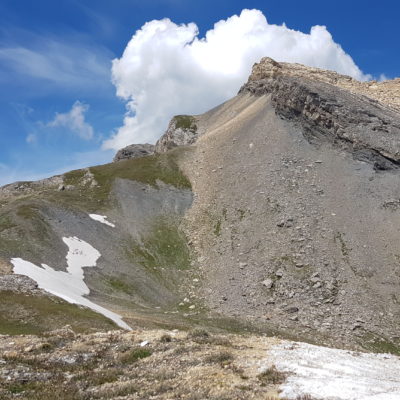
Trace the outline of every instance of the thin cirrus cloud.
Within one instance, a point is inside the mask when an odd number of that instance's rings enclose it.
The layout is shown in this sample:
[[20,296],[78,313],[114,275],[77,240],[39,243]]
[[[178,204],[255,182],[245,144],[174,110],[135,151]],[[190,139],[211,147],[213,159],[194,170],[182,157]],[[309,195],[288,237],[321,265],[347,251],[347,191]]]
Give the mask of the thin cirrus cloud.
[[58,127],[65,128],[80,137],[81,139],[88,140],[92,139],[94,136],[94,130],[92,126],[85,120],[85,113],[89,110],[89,105],[83,103],[77,100],[73,105],[70,111],[65,113],[56,113],[56,114],[53,120],[49,122],[46,126],[52,128],[56,128]]
[[110,86],[110,59],[113,54],[104,48],[86,43],[80,43],[76,40],[69,43],[59,39],[52,39],[34,36],[31,44],[9,43],[0,43],[0,72],[2,72],[0,80],[8,80],[15,75],[19,81],[29,83],[38,82],[42,87],[44,83],[51,87],[67,89],[73,89],[82,88],[99,90]]
[[161,135],[171,117],[176,114],[194,114],[203,112],[235,95],[240,87],[247,79],[252,65],[263,57],[268,56],[280,61],[295,62],[307,65],[337,71],[363,81],[370,78],[361,71],[350,56],[337,44],[324,26],[313,26],[308,34],[290,29],[284,25],[269,24],[262,12],[257,10],[243,10],[240,14],[218,22],[206,33],[204,38],[199,38],[198,27],[193,23],[178,25],[167,19],[150,21],[143,25],[133,36],[127,45],[121,58],[113,60],[112,69],[112,79],[117,91],[117,95],[126,101],[127,112],[124,118],[123,126],[119,127],[109,139],[103,142],[103,148],[115,150],[132,143],[153,142]]

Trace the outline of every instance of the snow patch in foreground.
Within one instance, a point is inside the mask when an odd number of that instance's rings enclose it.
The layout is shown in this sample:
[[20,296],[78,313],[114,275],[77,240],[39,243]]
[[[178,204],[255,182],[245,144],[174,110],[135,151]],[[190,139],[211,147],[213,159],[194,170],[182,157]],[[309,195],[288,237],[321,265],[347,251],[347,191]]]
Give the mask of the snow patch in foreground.
[[89,217],[96,221],[97,221],[112,227],[115,228],[115,224],[112,223],[106,220],[109,217],[96,214],[89,214]]
[[69,249],[68,253],[66,257],[68,265],[67,272],[55,270],[44,263],[41,268],[34,264],[19,258],[14,258],[10,260],[14,267],[12,272],[27,276],[36,281],[40,288],[61,298],[71,303],[85,306],[97,312],[102,314],[113,321],[122,328],[130,330],[131,329],[122,319],[119,315],[92,302],[83,296],[89,294],[90,290],[84,281],[84,267],[95,267],[98,259],[101,255],[96,249],[86,242],[75,237],[63,238],[63,240]]
[[273,363],[279,371],[289,372],[287,380],[281,387],[282,392],[280,394],[283,398],[294,399],[298,396],[307,394],[318,399],[331,400],[400,400],[400,358],[394,355],[382,354],[360,353],[316,346],[304,343],[284,342],[273,347],[270,352]]

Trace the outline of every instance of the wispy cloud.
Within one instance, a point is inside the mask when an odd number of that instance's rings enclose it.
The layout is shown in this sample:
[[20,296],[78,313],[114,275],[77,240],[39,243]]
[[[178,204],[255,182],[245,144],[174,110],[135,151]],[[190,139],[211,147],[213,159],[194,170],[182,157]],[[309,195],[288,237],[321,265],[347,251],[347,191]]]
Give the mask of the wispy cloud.
[[76,101],[73,105],[70,111],[66,113],[56,113],[54,119],[45,126],[53,128],[58,127],[63,127],[76,134],[81,138],[85,140],[89,140],[93,138],[94,134],[93,128],[85,119],[85,113],[89,110],[89,105]]
[[9,81],[11,77],[16,76],[21,83],[28,82],[30,85],[36,81],[64,89],[86,88],[99,90],[110,85],[110,69],[112,53],[100,46],[87,43],[81,43],[76,39],[68,41],[64,39],[53,39],[36,35],[32,43],[0,43],[0,69],[1,75],[0,79],[4,82]]
[[33,133],[29,133],[26,137],[26,142],[30,144],[36,143],[37,141],[37,135]]

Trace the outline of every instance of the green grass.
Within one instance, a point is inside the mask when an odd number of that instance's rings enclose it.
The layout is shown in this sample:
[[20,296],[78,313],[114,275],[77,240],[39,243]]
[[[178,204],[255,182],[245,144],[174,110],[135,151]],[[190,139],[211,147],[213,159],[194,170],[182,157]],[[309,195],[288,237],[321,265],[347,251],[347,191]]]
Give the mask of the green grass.
[[0,295],[1,300],[0,305],[0,334],[8,334],[12,335],[27,334],[40,334],[46,331],[59,328],[69,324],[75,332],[89,332],[94,329],[99,330],[107,330],[116,328],[115,324],[100,314],[85,308],[70,304],[60,299],[45,296],[27,295],[6,291],[2,291]]
[[19,217],[21,217],[25,219],[30,219],[37,218],[38,209],[34,206],[30,204],[23,204],[19,206],[16,213]]
[[[25,199],[20,200],[16,200],[10,209],[3,213],[0,217],[0,232],[13,228],[11,232],[7,235],[0,236],[0,257],[7,259],[18,256],[37,254],[38,246],[43,248],[53,241],[54,236],[50,232],[50,226],[41,215],[39,207],[36,203],[27,203],[32,200]],[[36,262],[38,258],[31,259],[32,262]]]
[[191,130],[195,132],[197,131],[196,119],[192,116],[188,115],[178,115],[173,118],[175,122],[175,128],[180,128],[184,130]]
[[126,353],[121,356],[120,360],[122,364],[131,364],[148,357],[152,354],[151,350],[139,347],[137,347]]
[[220,236],[221,234],[221,227],[222,223],[221,219],[218,218],[216,222],[215,221],[214,230],[214,235],[216,236]]
[[275,366],[273,366],[258,375],[258,379],[259,379],[262,385],[271,385],[282,384],[286,379],[287,375],[284,373],[277,370]]
[[126,294],[130,294],[134,293],[134,287],[133,287],[125,281],[122,281],[122,280],[115,277],[114,277],[107,280],[108,285],[112,287],[114,290],[126,293]]
[[210,363],[218,363],[224,365],[234,360],[234,358],[233,354],[227,351],[220,351],[220,352],[213,354],[210,355],[205,358],[205,362]]
[[340,232],[336,232],[334,238],[335,243],[337,243],[337,241],[340,245],[341,252],[344,259],[346,259],[348,262],[350,251],[352,249],[349,249],[343,237],[345,235]]
[[85,174],[85,170],[83,169],[79,169],[81,170],[75,170],[68,172],[65,174],[64,175],[64,185],[70,185],[74,186],[78,185]]
[[5,214],[0,215],[0,232],[4,231],[5,230],[10,229],[16,226],[17,226],[9,215],[5,213]]
[[160,181],[182,189],[190,189],[191,185],[188,179],[183,175],[178,166],[177,161],[184,149],[178,148],[166,153],[152,155],[135,159],[123,160],[117,163],[111,163],[90,168],[90,171],[93,175],[98,185],[92,188],[90,185],[82,186],[79,183],[86,170],[76,170],[65,174],[65,183],[74,185],[75,189],[58,192],[56,190],[49,194],[51,200],[69,207],[76,207],[86,211],[92,212],[107,208],[113,183],[117,178],[131,180],[154,186]]
[[400,342],[396,343],[393,342],[384,337],[368,332],[362,338],[359,343],[365,349],[373,352],[380,353],[388,353],[400,356]]
[[166,218],[159,218],[151,227],[150,231],[146,236],[142,238],[142,243],[136,243],[128,250],[128,254],[132,261],[138,262],[149,271],[158,274],[163,270],[169,271],[172,270],[187,270],[190,266],[190,252],[185,237],[179,230],[176,221]]

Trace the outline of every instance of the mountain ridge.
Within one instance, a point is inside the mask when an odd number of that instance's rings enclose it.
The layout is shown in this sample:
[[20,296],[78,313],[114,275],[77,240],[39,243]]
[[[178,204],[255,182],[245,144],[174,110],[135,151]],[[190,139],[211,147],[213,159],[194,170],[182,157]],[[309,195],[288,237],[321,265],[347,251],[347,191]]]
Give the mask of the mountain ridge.
[[[61,270],[65,267],[62,247],[51,236],[79,234],[100,249],[102,256],[98,269],[88,271],[89,297],[139,323],[156,318],[150,324],[206,324],[218,320],[241,321],[249,327],[336,345],[363,347],[381,339],[395,347],[400,345],[395,332],[400,314],[396,292],[399,285],[397,253],[398,222],[397,204],[400,194],[396,188],[399,160],[400,119],[398,109],[399,80],[363,83],[335,73],[264,58],[254,66],[248,81],[234,98],[202,115],[173,117],[165,133],[153,147],[146,145],[145,156],[132,145],[117,163],[75,171],[34,183],[16,183],[1,188],[3,245],[0,256],[6,266],[10,256],[19,257],[21,252],[34,263],[47,262],[45,255]],[[109,229],[89,220],[89,212],[107,215],[117,226],[112,237]],[[34,233],[45,241],[21,246]],[[180,271],[181,255],[185,254],[187,269]],[[179,267],[177,272],[165,272],[171,263]],[[163,236],[174,240],[160,247]],[[379,259],[385,263],[379,271]],[[352,227],[346,222],[355,219]],[[178,281],[169,281],[174,274]],[[371,308],[376,319],[371,318]]]

